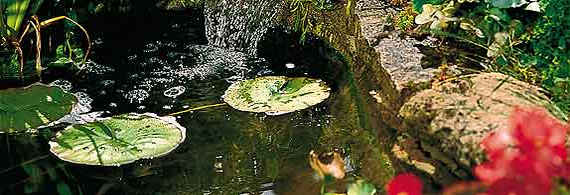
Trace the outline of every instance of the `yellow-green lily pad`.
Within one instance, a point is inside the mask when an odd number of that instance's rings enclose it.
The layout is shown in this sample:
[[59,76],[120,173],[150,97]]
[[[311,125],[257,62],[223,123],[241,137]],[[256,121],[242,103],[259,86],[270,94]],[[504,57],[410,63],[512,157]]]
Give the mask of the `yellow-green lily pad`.
[[73,107],[77,103],[77,99],[74,95],[67,93],[59,87],[43,85],[44,84],[35,84],[22,88],[15,88],[0,90],[0,133],[9,133],[20,132],[36,128],[57,120],[70,113]]
[[51,152],[64,161],[80,164],[110,166],[117,166],[133,162],[140,159],[149,159],[165,155],[172,151],[181,143],[185,140],[186,134],[186,130],[175,121],[174,117],[160,117],[154,114],[147,113],[145,114],[128,113],[109,118],[105,118],[85,124],[78,124],[70,126],[57,133],[53,141],[49,142]]
[[269,115],[276,115],[288,113],[299,110],[304,109],[322,102],[330,96],[330,89],[322,80],[303,77],[290,78],[283,76],[267,76],[246,80],[234,83],[228,88],[223,96],[223,100],[235,109],[243,111],[252,112],[265,113]]

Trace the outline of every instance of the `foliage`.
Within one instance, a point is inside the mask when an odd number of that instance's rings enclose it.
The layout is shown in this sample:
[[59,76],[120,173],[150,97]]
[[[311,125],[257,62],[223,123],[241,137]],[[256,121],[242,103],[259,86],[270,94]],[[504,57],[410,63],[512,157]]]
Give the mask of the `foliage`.
[[[36,40],[34,41],[35,53],[36,55],[34,68],[37,77],[41,79],[42,62],[41,59],[41,33],[40,29],[61,20],[68,20],[81,29],[85,34],[88,43],[87,46],[87,50],[81,63],[84,64],[89,53],[91,44],[89,36],[86,30],[76,22],[68,17],[64,16],[55,17],[41,22],[38,17],[34,15],[37,11],[43,1],[44,0],[3,0],[0,6],[1,10],[0,15],[0,34],[2,38],[1,43],[3,55],[8,55],[9,57],[3,56],[2,59],[3,66],[0,68],[5,68],[9,71],[4,70],[0,71],[4,74],[14,73],[13,69],[18,69],[19,76],[19,80],[23,80],[24,75],[24,65],[26,61],[22,47],[25,36],[29,33],[34,32]],[[21,26],[23,21],[26,16],[31,16],[31,20],[28,21],[25,26]],[[12,60],[14,53],[17,55],[18,61]],[[2,75],[2,78],[9,77],[6,75]]]
[[321,80],[302,77],[292,78],[281,76],[267,76],[254,79],[237,82],[228,87],[222,99],[235,109],[251,112],[261,112],[270,115],[278,115],[292,112],[310,107],[323,101],[329,97],[330,93],[330,88]]
[[72,94],[68,94],[58,87],[54,87],[37,84],[24,88],[14,88],[12,89],[0,90],[0,131],[5,133],[18,132],[36,128],[42,125],[47,124],[60,118],[71,112],[73,106],[77,103],[77,99]]
[[413,0],[413,7],[416,12],[421,13],[423,12],[423,6],[424,4],[439,5],[445,1],[443,0]]
[[366,182],[365,180],[359,179],[354,182],[349,184],[348,186],[348,190],[347,195],[372,195],[376,194],[376,190],[375,186],[371,184]]
[[398,28],[405,31],[409,31],[412,30],[415,25],[414,20],[414,19],[417,14],[416,14],[411,6],[407,6],[405,9],[399,12],[397,17],[394,19],[396,20],[395,23]]
[[[539,4],[538,0],[491,0],[487,1],[471,0],[446,0],[442,2],[429,3],[425,1],[415,0],[414,5],[415,9],[421,11],[420,15],[416,16],[415,22],[429,29],[432,33],[458,39],[485,49],[488,53],[479,56],[486,56],[486,62],[479,62],[479,64],[491,64],[485,68],[495,71],[501,71],[522,80],[532,83],[539,83],[551,93],[554,102],[567,113],[570,111],[570,57],[568,50],[570,34],[567,30],[570,26],[570,19],[566,16],[570,11],[570,5],[569,1],[551,0],[542,0]],[[419,10],[420,5],[423,9]]]
[[422,25],[425,24],[430,24],[430,30],[436,30],[440,31],[448,27],[450,23],[459,20],[455,17],[452,17],[456,9],[453,2],[446,5],[438,5],[424,4],[422,7],[423,11],[415,19],[416,24]]
[[185,128],[176,123],[175,119],[171,117],[159,117],[153,114],[136,114],[129,113],[99,120],[85,124],[79,124],[70,126],[56,134],[55,141],[50,141],[50,151],[62,160],[79,164],[112,166],[116,166],[133,162],[139,159],[144,159],[158,157],[169,153],[185,140],[186,134]]
[[[301,36],[300,41],[303,44],[306,39],[307,33],[314,27],[313,20],[311,17],[311,12],[316,11],[325,11],[334,9],[334,4],[326,0],[286,0],[289,5],[289,9],[293,17],[294,25],[294,31],[301,32]],[[352,6],[353,0],[348,0],[347,9],[347,14],[350,14],[350,6]]]
[[[567,131],[570,125],[562,123],[548,114],[545,109],[531,108],[515,108],[509,120],[510,128],[503,130],[497,130],[486,137],[481,144],[487,156],[487,161],[475,167],[474,173],[480,182],[468,183],[459,183],[445,190],[444,194],[476,194],[494,195],[509,194],[525,195],[548,194],[552,193],[562,195],[568,194],[567,186],[557,182],[561,179],[567,182],[570,178],[570,163],[567,154],[568,149],[565,144]],[[414,176],[403,174],[392,180],[389,185],[409,187],[395,193],[404,192],[411,194],[410,190],[416,190],[420,192],[415,194],[421,194],[421,186],[408,184],[414,180]],[[389,186],[388,191],[393,190]]]
[[554,102],[566,112],[570,112],[570,34],[568,30],[570,27],[570,17],[567,16],[570,12],[570,2],[561,0],[542,0],[541,2],[544,8],[544,15],[538,21],[532,30],[533,34],[529,42],[533,50],[530,55],[522,56],[527,58],[526,62],[536,67],[540,72],[543,82],[543,86],[551,92],[553,97]]

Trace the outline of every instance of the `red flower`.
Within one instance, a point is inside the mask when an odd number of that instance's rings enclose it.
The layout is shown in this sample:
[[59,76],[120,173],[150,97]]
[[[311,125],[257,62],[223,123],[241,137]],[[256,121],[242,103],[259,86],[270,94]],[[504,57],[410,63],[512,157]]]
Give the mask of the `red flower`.
[[386,185],[386,189],[388,193],[388,195],[422,195],[422,184],[420,179],[416,176],[410,173],[405,173],[399,175],[394,178]]
[[549,194],[552,186],[552,178],[557,177],[568,177],[570,168],[566,160],[567,153],[564,145],[567,127],[554,118],[550,117],[544,109],[525,109],[516,107],[513,112],[510,119],[510,129],[505,131],[498,131],[491,134],[483,140],[482,146],[488,156],[488,161],[474,168],[474,174],[483,182],[490,186],[486,194],[493,195],[509,194],[522,195]]

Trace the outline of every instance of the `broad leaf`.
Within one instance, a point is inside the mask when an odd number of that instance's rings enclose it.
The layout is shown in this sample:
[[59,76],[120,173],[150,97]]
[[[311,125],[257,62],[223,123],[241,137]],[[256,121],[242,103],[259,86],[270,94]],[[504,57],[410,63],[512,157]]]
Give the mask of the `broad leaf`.
[[72,107],[77,103],[77,98],[71,94],[64,92],[61,88],[39,84],[35,84],[28,87],[22,88],[15,88],[3,90],[0,90],[0,132],[5,132],[9,133],[33,129],[59,119],[72,111]]
[[51,147],[50,151],[64,161],[81,164],[111,166],[117,166],[133,162],[139,159],[147,159],[165,155],[173,150],[186,139],[186,129],[178,124],[173,117],[159,117],[154,114],[139,114],[129,113],[109,118],[104,118],[97,121],[85,124],[69,126],[62,131],[58,132],[54,140],[49,143]]
[[330,88],[324,84],[321,80],[301,77],[297,78],[289,78],[282,76],[267,76],[243,81],[232,84],[226,91],[223,97],[224,101],[234,108],[242,111],[255,112],[263,112],[270,115],[276,115],[283,114],[307,108],[311,106],[319,103],[329,97],[330,93]]

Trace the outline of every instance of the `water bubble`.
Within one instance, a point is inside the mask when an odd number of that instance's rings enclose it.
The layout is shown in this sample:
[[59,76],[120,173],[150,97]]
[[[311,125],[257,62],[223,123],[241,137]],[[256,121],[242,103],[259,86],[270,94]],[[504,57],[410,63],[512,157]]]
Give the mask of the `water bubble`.
[[134,60],[138,57],[135,53],[134,55],[131,55],[126,58],[130,61]]
[[70,91],[72,88],[72,83],[70,81],[64,80],[56,80],[49,84],[51,86],[55,86],[60,88],[67,92],[71,92]]
[[139,104],[146,100],[146,99],[150,97],[150,95],[147,91],[140,89],[135,89],[137,90],[132,90],[126,93],[124,96],[130,103],[135,103],[135,102]]
[[171,88],[170,88],[165,91],[164,91],[163,95],[167,97],[174,98],[175,98],[184,93],[186,89],[184,86],[176,86]]
[[109,87],[115,84],[117,82],[113,80],[102,80],[104,81],[100,81],[101,85],[105,87]]

